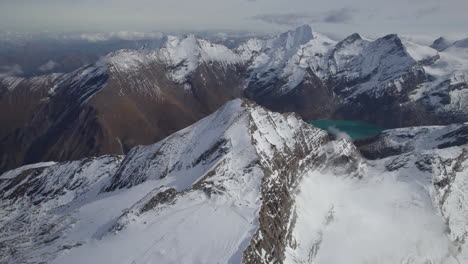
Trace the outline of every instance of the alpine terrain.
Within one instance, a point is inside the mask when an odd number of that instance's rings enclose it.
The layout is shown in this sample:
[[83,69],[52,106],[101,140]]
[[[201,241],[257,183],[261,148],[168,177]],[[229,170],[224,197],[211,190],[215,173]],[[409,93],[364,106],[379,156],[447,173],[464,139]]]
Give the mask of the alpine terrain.
[[229,100],[244,96],[273,111],[298,113],[304,120],[331,119],[361,120],[388,128],[405,127],[419,125],[443,125],[468,121],[467,84],[468,47],[464,39],[451,44],[437,39],[432,48],[407,41],[396,35],[388,35],[372,41],[355,33],[338,43],[306,25],[271,38],[251,38],[234,49],[191,36],[183,37],[167,36],[159,49],[121,50],[109,54],[94,64],[83,67],[71,73],[46,75],[31,78],[11,77],[0,78],[1,125],[0,134],[0,172],[23,165],[49,160],[63,161],[107,154],[126,154],[134,146],[151,144],[191,124],[213,112]]
[[[440,37],[430,46],[421,45],[392,33],[373,40],[355,33],[337,42],[305,25],[275,36],[219,41],[211,41],[191,35],[165,36],[149,48],[117,50],[73,71],[28,77],[0,76],[0,263],[113,263],[131,264],[156,263],[335,264],[339,263],[414,264],[468,264],[468,38],[453,42]],[[310,123],[317,120],[326,122],[347,120],[380,127],[372,136],[353,140],[341,131],[331,134]]]
[[361,151],[347,139],[331,139],[327,133],[301,120],[299,115],[274,113],[250,101],[237,99],[227,103],[211,115],[153,145],[135,147],[124,156],[104,156],[60,163],[52,162],[29,165],[4,173],[0,178],[1,205],[0,239],[1,261],[7,263],[154,263],[251,263],[367,263],[463,263],[468,261],[468,246],[465,242],[468,228],[466,192],[468,180],[468,124],[406,128],[388,130],[378,136],[357,143]]

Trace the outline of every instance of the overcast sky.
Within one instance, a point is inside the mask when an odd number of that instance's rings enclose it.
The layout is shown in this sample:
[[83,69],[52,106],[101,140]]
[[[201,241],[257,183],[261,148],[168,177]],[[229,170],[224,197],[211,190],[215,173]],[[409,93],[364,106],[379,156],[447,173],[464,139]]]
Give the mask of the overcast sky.
[[328,0],[324,1],[304,0],[0,0],[0,30],[33,32],[44,31],[58,31],[63,32],[80,31],[95,32],[129,30],[134,31],[243,30],[277,32],[305,23],[311,24],[315,31],[345,35],[356,32],[369,36],[374,36],[390,33],[410,34],[416,36],[468,36],[468,0]]

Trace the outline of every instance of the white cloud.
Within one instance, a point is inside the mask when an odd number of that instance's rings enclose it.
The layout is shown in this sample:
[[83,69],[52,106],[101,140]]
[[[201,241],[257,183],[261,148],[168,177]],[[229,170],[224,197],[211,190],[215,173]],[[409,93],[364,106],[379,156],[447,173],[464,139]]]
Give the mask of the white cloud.
[[457,263],[449,261],[451,243],[445,234],[445,225],[442,218],[436,214],[426,190],[421,188],[417,183],[398,181],[388,174],[381,178],[377,173],[368,179],[361,180],[339,177],[330,174],[312,173],[307,175],[301,184],[301,191],[297,198],[297,221],[293,235],[298,245],[298,249],[286,251],[290,258],[308,259],[311,249],[318,248],[314,256],[314,263],[379,263],[383,264],[404,263]]
[[10,66],[1,66],[0,69],[0,78],[11,76],[17,76],[23,74],[23,71],[21,66],[17,64]]
[[195,1],[191,0],[101,0],[97,1],[87,0],[76,1],[66,0],[3,0],[0,9],[0,30],[39,32],[43,31],[64,32],[112,32],[107,34],[83,34],[81,38],[91,41],[104,41],[112,38],[125,39],[143,39],[159,33],[143,33],[139,31],[158,31],[181,32],[207,30],[243,30],[273,33],[281,32],[296,24],[311,23],[315,31],[322,32],[330,32],[341,35],[349,35],[356,32],[366,35],[397,33],[435,33],[443,36],[447,32],[457,32],[466,33],[468,0],[410,0],[379,1],[365,0],[339,0],[317,1],[312,4],[310,0],[257,0],[253,1],[241,0],[234,1],[202,0]]
[[41,72],[45,72],[50,71],[57,67],[59,64],[56,62],[52,60],[49,60],[49,61],[42,65],[38,67],[38,70]]
[[351,137],[346,133],[336,128],[336,126],[332,126],[328,128],[333,135],[335,135],[338,140],[343,139],[351,140]]
[[134,40],[155,39],[159,39],[163,37],[163,33],[159,32],[144,32],[122,31],[117,31],[119,32],[97,33],[83,33],[78,36],[79,39],[84,40],[91,42],[99,42],[113,40]]

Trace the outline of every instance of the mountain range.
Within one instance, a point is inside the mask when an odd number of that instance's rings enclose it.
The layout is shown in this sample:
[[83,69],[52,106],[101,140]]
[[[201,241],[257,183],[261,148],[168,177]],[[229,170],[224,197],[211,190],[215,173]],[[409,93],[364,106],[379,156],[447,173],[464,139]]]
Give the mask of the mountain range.
[[234,49],[189,35],[185,38],[169,36],[159,50],[122,50],[109,54],[96,63],[66,74],[52,74],[30,78],[8,77],[0,79],[0,97],[2,117],[0,171],[31,163],[50,160],[61,161],[106,154],[124,154],[136,145],[153,143],[193,123],[211,113],[229,100],[241,97],[247,98],[274,111],[299,113],[305,120],[328,119],[341,119],[360,120],[391,128],[419,125],[440,125],[468,121],[466,68],[468,57],[464,41],[455,42],[441,51],[400,39],[396,34],[371,41],[355,33],[338,43],[319,33],[312,32],[310,26],[304,26],[268,39],[251,39]]
[[[468,39],[452,42],[440,38],[429,47],[411,42],[393,34],[372,40],[356,34],[336,42],[306,25],[270,38],[251,38],[232,48],[190,35],[184,37],[166,36],[159,49],[117,50],[93,63],[68,73],[56,73],[28,78],[0,77],[0,233],[0,263],[154,263],[251,263],[463,263],[468,261],[468,195]],[[307,122],[320,119],[360,120],[387,128],[376,136],[354,140],[331,135]]]
[[338,263],[345,261],[359,263],[464,263],[468,258],[467,232],[468,228],[466,199],[468,160],[468,124],[404,128],[387,130],[377,136],[354,143],[346,139],[332,139],[326,132],[303,121],[294,113],[282,114],[272,112],[245,99],[236,99],[227,103],[214,113],[152,145],[135,147],[124,156],[109,155],[66,162],[47,162],[24,166],[0,175],[0,239],[1,261],[7,263],[146,263],[150,262],[167,263]]

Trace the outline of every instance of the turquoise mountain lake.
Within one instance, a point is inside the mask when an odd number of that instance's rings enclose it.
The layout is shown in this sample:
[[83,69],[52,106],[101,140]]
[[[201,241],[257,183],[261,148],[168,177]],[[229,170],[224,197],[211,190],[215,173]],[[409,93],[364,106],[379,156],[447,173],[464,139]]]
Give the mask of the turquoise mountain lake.
[[385,128],[375,125],[359,121],[331,120],[318,120],[310,122],[311,124],[328,132],[332,134],[336,135],[340,132],[343,132],[349,135],[352,139],[356,139],[363,138],[375,135],[386,129]]

